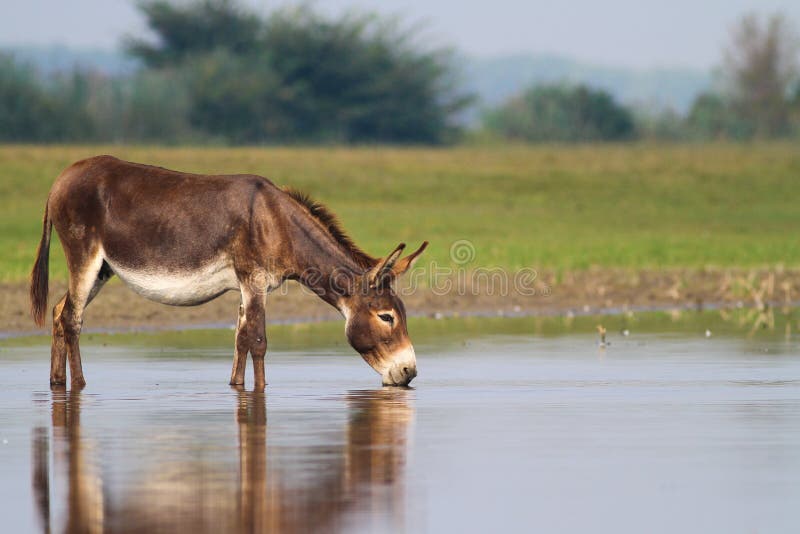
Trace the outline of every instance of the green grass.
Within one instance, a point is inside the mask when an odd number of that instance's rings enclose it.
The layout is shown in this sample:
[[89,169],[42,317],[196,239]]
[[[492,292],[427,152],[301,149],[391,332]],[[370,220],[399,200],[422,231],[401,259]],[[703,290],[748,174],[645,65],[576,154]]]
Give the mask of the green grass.
[[[386,253],[401,240],[413,247],[426,238],[432,242],[426,258],[450,266],[450,244],[463,238],[473,242],[477,256],[470,266],[530,267],[561,270],[587,268],[593,266],[626,268],[800,266],[800,147],[789,144],[689,146],[632,145],[511,147],[463,147],[443,149],[389,148],[159,148],[108,146],[0,147],[0,281],[20,281],[27,277],[41,232],[41,215],[49,187],[59,172],[73,161],[95,154],[110,153],[123,158],[187,171],[211,173],[254,173],[306,190],[337,212],[348,230],[363,248],[376,255]],[[64,280],[66,272],[60,248],[54,240],[51,257],[51,276]]]

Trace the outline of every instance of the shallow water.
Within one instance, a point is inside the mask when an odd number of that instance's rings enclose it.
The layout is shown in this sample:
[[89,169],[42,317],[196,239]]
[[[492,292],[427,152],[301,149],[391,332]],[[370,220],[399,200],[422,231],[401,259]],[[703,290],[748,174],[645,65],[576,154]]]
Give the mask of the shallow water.
[[82,355],[88,386],[81,394],[48,388],[49,348],[40,342],[0,348],[0,508],[4,531],[233,531],[278,530],[377,532],[387,531],[544,532],[796,532],[800,519],[800,348],[797,336],[759,337],[647,333],[616,337],[608,349],[598,349],[594,335],[460,334],[456,325],[444,343],[425,335],[417,343],[420,374],[412,389],[380,388],[378,376],[345,346],[293,343],[290,351],[273,342],[268,356],[266,393],[228,388],[230,332],[205,333],[207,346],[159,345],[144,337],[142,343],[115,343],[113,335],[87,344]]

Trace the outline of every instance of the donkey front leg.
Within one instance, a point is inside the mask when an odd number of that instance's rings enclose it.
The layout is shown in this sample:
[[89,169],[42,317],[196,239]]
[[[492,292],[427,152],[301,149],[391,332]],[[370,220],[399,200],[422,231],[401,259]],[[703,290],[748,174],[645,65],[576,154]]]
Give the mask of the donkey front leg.
[[249,347],[247,343],[247,337],[243,329],[245,312],[244,304],[240,302],[235,338],[235,351],[231,376],[230,385],[244,385],[245,374],[247,358]]
[[253,360],[254,370],[254,390],[263,390],[266,385],[265,376],[265,356],[267,348],[267,342],[265,332],[265,320],[262,308],[261,319],[258,324],[253,326],[253,334],[251,348],[251,355]]
[[249,351],[253,359],[255,389],[263,389],[266,384],[265,380],[264,359],[267,347],[265,331],[265,295],[243,289],[236,334],[235,353],[230,385],[244,385],[247,356]]

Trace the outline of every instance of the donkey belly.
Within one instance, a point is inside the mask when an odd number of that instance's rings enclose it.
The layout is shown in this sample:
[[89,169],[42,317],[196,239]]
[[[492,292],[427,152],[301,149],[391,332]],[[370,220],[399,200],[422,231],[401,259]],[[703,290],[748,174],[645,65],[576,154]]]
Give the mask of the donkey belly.
[[128,268],[106,258],[107,262],[117,276],[129,287],[138,294],[151,300],[165,304],[180,306],[190,306],[205,303],[228,291],[240,287],[233,268],[229,263],[221,260],[212,262],[194,270],[172,270],[162,267]]

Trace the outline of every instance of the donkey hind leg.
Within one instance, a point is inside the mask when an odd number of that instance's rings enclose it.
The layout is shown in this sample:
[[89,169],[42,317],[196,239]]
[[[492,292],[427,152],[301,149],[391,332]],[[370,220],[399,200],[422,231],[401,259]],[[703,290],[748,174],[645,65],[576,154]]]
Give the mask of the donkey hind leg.
[[235,350],[236,350],[230,384],[235,385],[243,385],[244,383],[247,354],[250,353],[253,359],[255,389],[263,389],[265,385],[264,359],[267,347],[265,332],[265,295],[257,292],[252,292],[243,288],[236,334]]
[[65,294],[53,308],[52,340],[51,349],[51,361],[50,382],[51,386],[66,384],[66,373],[67,351],[64,330],[60,319],[68,294]]
[[97,294],[113,273],[99,254],[93,260],[84,264],[82,269],[70,269],[69,289],[53,310],[53,336],[51,352],[51,385],[64,384],[66,380],[66,360],[69,359],[71,383],[74,388],[81,388],[85,386],[81,362],[79,340],[85,308]]

